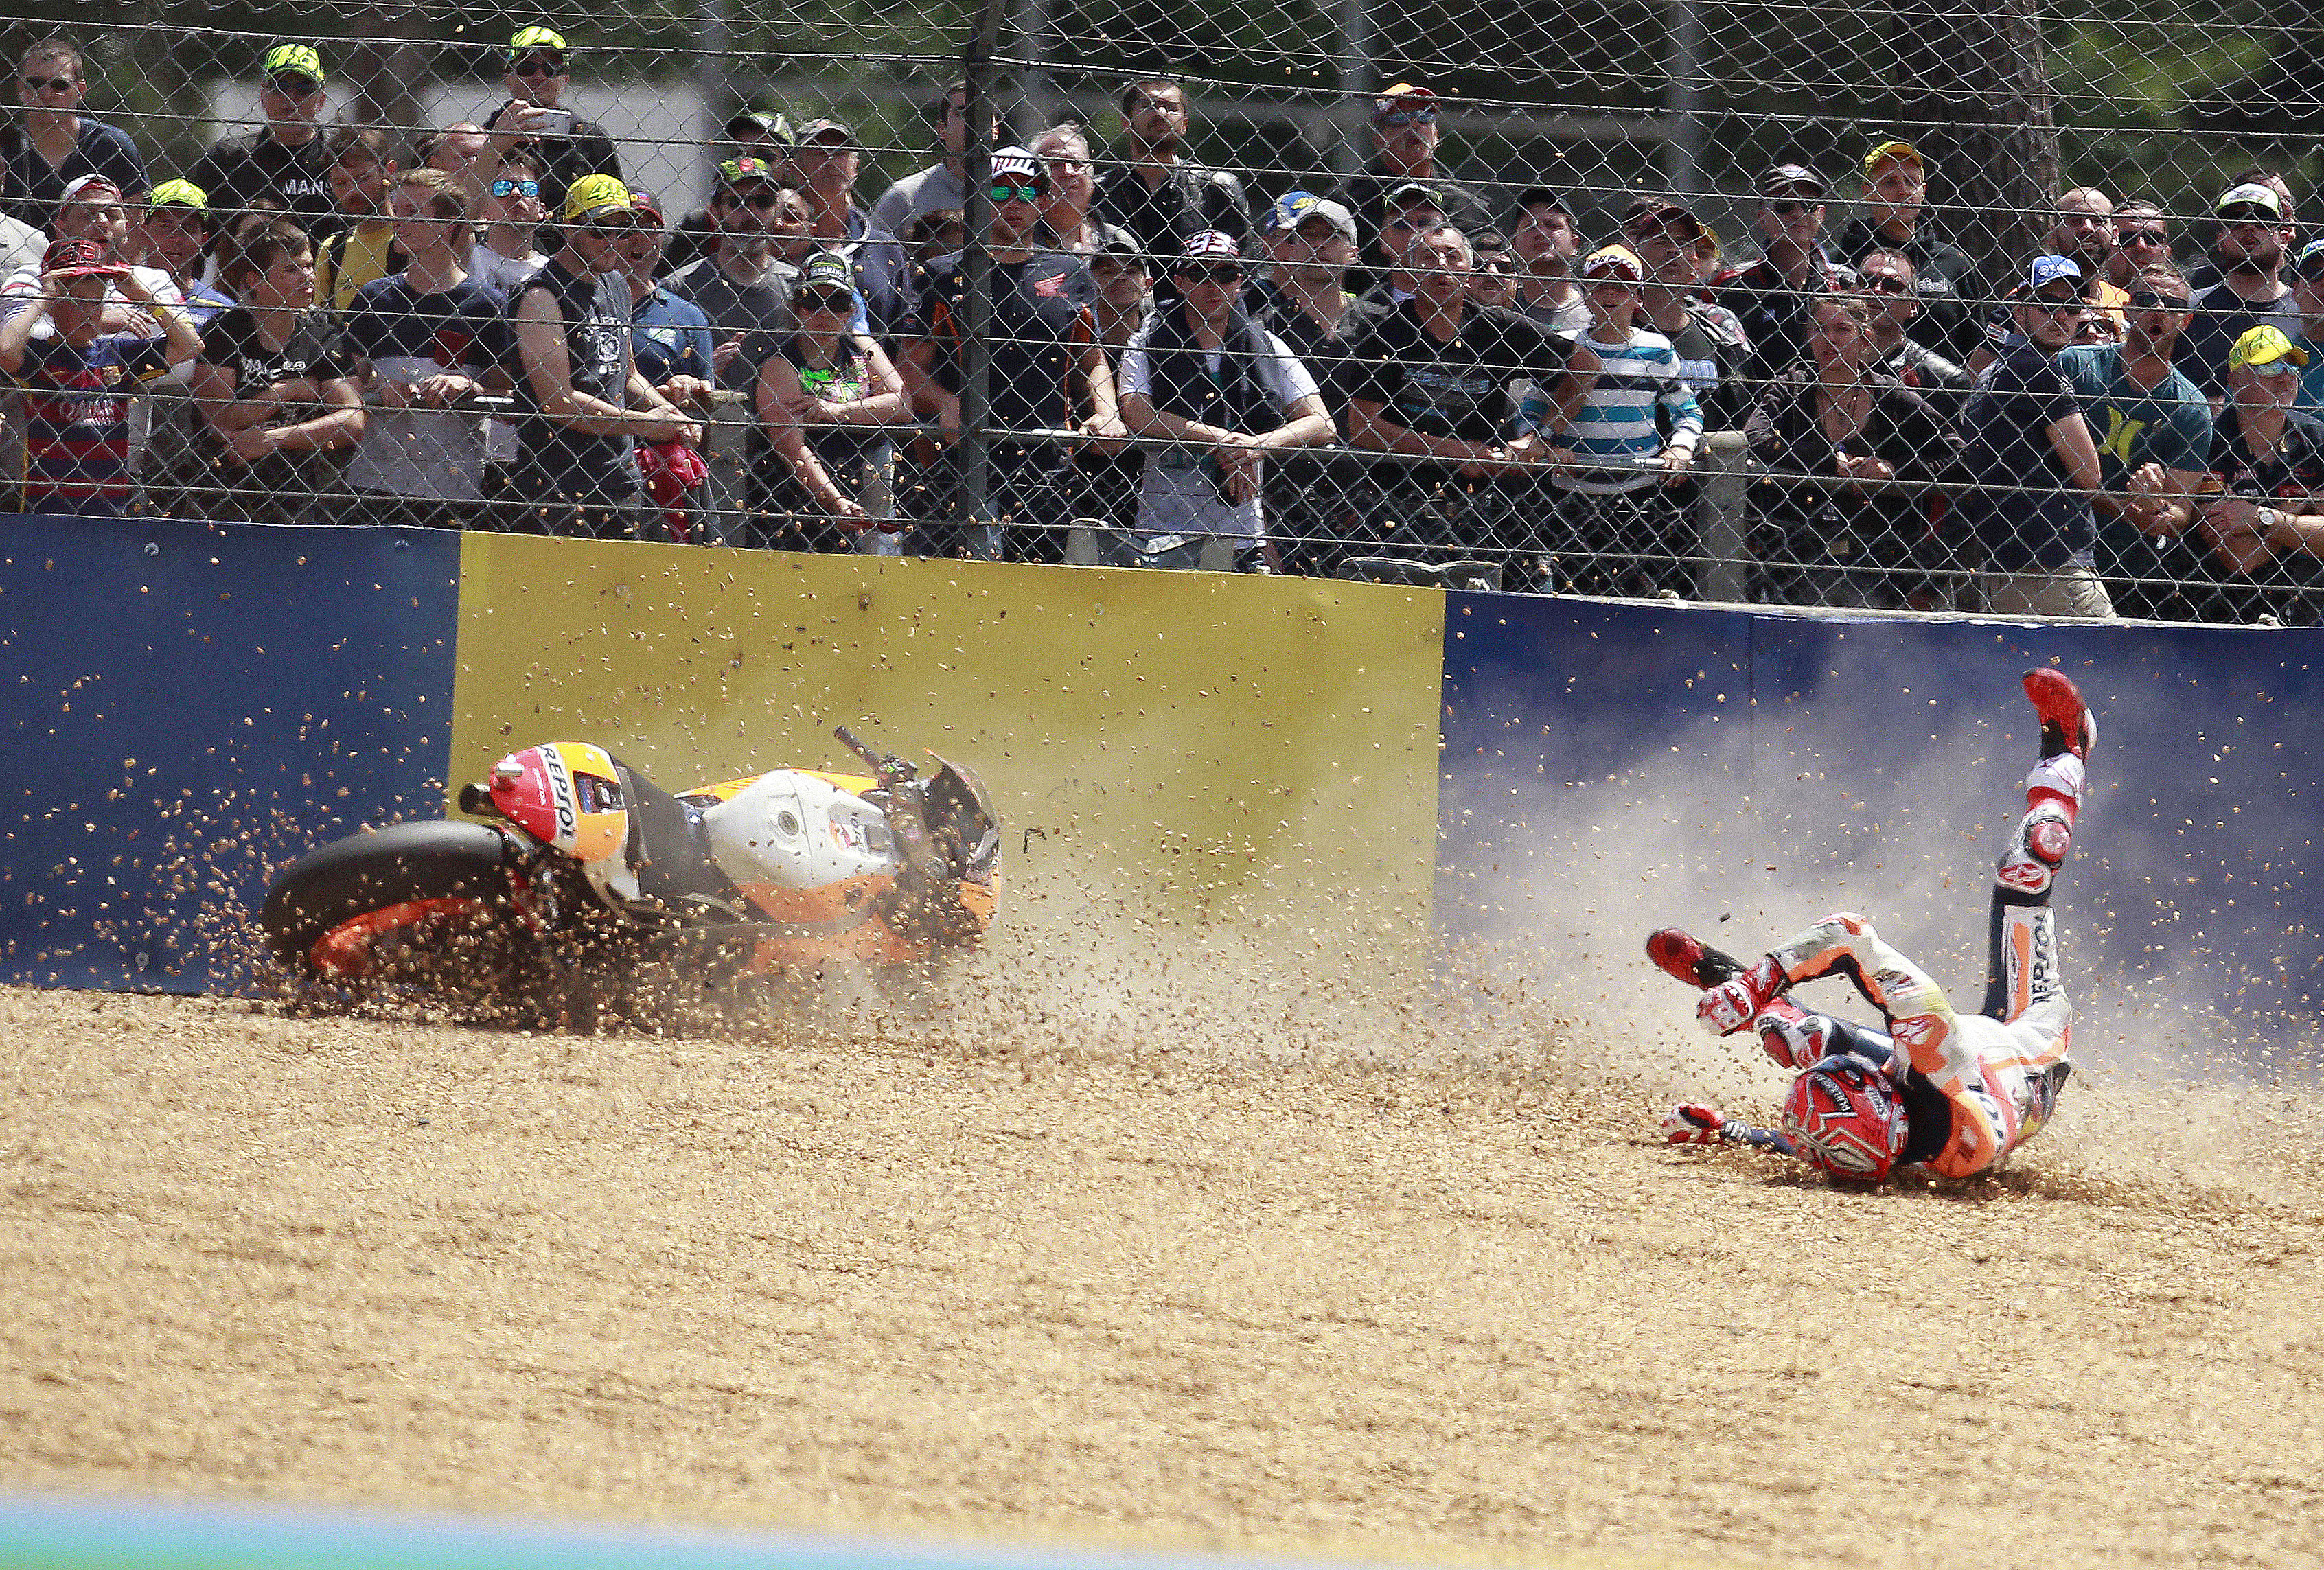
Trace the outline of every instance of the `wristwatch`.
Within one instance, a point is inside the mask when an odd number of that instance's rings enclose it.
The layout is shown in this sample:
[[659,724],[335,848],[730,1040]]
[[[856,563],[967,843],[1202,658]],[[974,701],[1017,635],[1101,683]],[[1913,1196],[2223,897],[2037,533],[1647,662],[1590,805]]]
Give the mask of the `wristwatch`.
[[2256,509],[2256,521],[2259,531],[2264,536],[2272,532],[2284,515],[2273,506],[2262,505]]

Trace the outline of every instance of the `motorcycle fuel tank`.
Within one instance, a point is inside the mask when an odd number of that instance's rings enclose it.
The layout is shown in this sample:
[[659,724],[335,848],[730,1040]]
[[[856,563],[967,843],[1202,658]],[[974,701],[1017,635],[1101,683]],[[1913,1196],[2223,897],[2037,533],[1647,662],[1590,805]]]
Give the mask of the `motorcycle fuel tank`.
[[706,811],[703,821],[714,861],[761,910],[779,919],[798,922],[835,921],[868,910],[869,896],[891,880],[898,864],[886,818],[879,807],[815,774],[784,769],[763,775]]

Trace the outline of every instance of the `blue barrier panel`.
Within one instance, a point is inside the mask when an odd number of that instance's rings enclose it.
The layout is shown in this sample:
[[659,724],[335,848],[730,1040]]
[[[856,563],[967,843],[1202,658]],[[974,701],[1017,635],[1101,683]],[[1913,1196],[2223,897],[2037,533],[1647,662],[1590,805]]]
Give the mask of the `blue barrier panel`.
[[459,538],[437,532],[25,516],[0,524],[0,635],[10,675],[0,698],[0,732],[16,762],[0,820],[0,980],[194,992],[232,984],[235,916],[263,898],[265,863],[368,821],[438,810],[448,746]]
[[1506,966],[1545,974],[1573,951],[1600,955],[1609,977],[1649,978],[1637,948],[1652,924],[1738,921],[1713,940],[1751,954],[1824,910],[1854,906],[1969,969],[1954,995],[1975,1000],[1987,882],[2035,753],[2034,723],[2016,679],[2030,665],[2056,662],[2078,680],[2101,721],[2089,801],[2061,897],[2083,991],[2111,999],[2120,1050],[2133,1058],[2164,1035],[2183,1038],[2161,1060],[2230,1039],[2261,1068],[2286,1037],[2311,1041],[2324,984],[2314,933],[2324,925],[2324,894],[2307,865],[2324,827],[2324,638],[2304,630],[1859,619],[1456,595],[1449,605],[1436,922],[1446,934],[1498,947]]

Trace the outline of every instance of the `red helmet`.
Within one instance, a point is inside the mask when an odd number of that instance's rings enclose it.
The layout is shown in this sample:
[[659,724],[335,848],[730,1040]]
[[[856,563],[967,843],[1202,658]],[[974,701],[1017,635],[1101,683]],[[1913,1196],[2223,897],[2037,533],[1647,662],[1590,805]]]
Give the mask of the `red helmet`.
[[1795,1080],[1782,1104],[1782,1126],[1800,1158],[1831,1178],[1876,1183],[1888,1176],[1906,1141],[1906,1119],[1895,1088],[1877,1067],[1849,1057],[1826,1058]]

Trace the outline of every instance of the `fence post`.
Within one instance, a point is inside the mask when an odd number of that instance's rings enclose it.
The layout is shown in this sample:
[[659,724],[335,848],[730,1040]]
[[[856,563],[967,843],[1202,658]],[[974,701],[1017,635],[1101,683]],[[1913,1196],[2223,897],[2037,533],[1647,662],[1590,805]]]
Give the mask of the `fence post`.
[[1745,599],[1746,546],[1748,476],[1748,449],[1740,430],[1716,430],[1706,433],[1699,471],[1697,521],[1700,546],[1708,561],[1702,580],[1702,598],[1716,603],[1742,603]]
[[956,448],[960,516],[969,554],[996,560],[1002,555],[1002,535],[990,502],[990,444],[984,433],[991,417],[989,337],[992,317],[990,238],[993,209],[990,196],[994,53],[1008,0],[982,0],[976,23],[964,48],[964,113],[966,121],[964,274],[965,288],[960,406],[961,431]]

